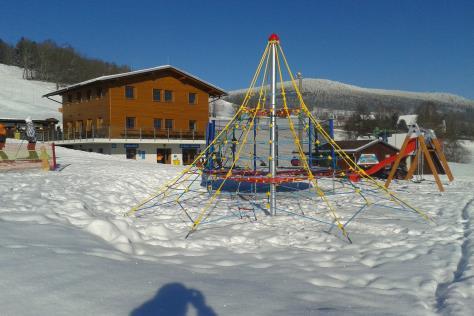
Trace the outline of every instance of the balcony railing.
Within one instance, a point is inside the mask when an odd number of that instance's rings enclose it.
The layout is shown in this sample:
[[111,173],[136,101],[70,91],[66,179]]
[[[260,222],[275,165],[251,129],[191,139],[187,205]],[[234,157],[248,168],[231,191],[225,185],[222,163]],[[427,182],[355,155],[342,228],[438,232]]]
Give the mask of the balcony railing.
[[108,127],[84,129],[67,128],[63,131],[45,131],[37,133],[37,139],[40,141],[78,140],[97,139],[122,139],[126,140],[130,139],[137,140],[169,140],[173,139],[180,140],[205,140],[205,135],[203,132],[194,130],[170,129],[142,128],[121,128],[106,126]]

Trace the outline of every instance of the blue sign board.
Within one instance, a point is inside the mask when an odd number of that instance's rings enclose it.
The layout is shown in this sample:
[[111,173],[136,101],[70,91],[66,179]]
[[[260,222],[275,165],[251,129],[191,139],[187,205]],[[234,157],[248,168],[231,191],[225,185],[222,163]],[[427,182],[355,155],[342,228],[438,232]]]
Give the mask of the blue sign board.
[[138,148],[139,146],[139,144],[124,144],[124,148]]
[[198,144],[180,144],[180,148],[185,149],[199,149],[200,147],[200,145]]

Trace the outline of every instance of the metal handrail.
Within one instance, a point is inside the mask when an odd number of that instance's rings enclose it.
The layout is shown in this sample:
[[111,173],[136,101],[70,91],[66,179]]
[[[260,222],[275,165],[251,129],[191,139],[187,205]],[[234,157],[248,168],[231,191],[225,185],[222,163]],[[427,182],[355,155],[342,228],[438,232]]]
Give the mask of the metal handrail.
[[75,140],[102,139],[106,138],[113,139],[120,139],[131,140],[135,139],[140,140],[173,140],[177,139],[186,140],[205,140],[205,135],[204,131],[163,128],[165,129],[149,128],[121,128],[110,126],[96,127],[92,125],[89,129],[79,128],[67,128],[63,131],[44,131],[37,136],[45,141],[56,141],[63,140],[68,141]]

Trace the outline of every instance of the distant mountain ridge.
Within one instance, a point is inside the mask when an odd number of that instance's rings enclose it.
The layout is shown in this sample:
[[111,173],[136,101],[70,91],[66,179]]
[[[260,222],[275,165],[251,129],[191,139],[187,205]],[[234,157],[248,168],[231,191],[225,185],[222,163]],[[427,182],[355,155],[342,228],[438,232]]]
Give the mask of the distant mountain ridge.
[[[395,107],[403,112],[410,113],[423,102],[430,101],[436,103],[441,110],[453,110],[455,111],[474,110],[474,101],[451,93],[429,92],[412,92],[396,90],[365,88],[326,79],[316,79],[308,78],[302,80],[302,94],[308,106],[315,107],[343,110],[353,110],[359,105],[367,105],[371,110],[381,106],[386,107]],[[229,92],[227,100],[233,103],[240,104],[247,89],[240,89]],[[288,98],[291,103],[297,101],[295,92],[290,81],[284,82],[285,89],[288,91]]]

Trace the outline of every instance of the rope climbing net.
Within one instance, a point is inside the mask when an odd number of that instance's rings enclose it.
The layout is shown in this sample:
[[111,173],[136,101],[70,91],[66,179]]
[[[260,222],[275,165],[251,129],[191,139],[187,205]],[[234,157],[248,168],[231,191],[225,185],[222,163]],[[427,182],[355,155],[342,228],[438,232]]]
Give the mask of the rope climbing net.
[[[365,172],[353,159],[338,146],[325,123],[314,117],[304,101],[277,36],[273,34],[269,39],[242,103],[231,119],[211,122],[212,130],[207,147],[178,175],[131,209],[127,215],[145,216],[159,212],[174,213],[190,226],[186,238],[201,225],[236,219],[257,220],[259,215],[286,215],[315,222],[326,226],[331,230],[334,226],[351,243],[346,227],[360,214],[375,206],[421,215],[425,219],[429,220],[428,216],[399,197]],[[348,168],[344,170],[338,168],[338,162],[343,162]],[[284,70],[291,85],[285,83]],[[361,180],[357,182],[349,181],[355,176]],[[289,93],[293,94],[290,102]]]

